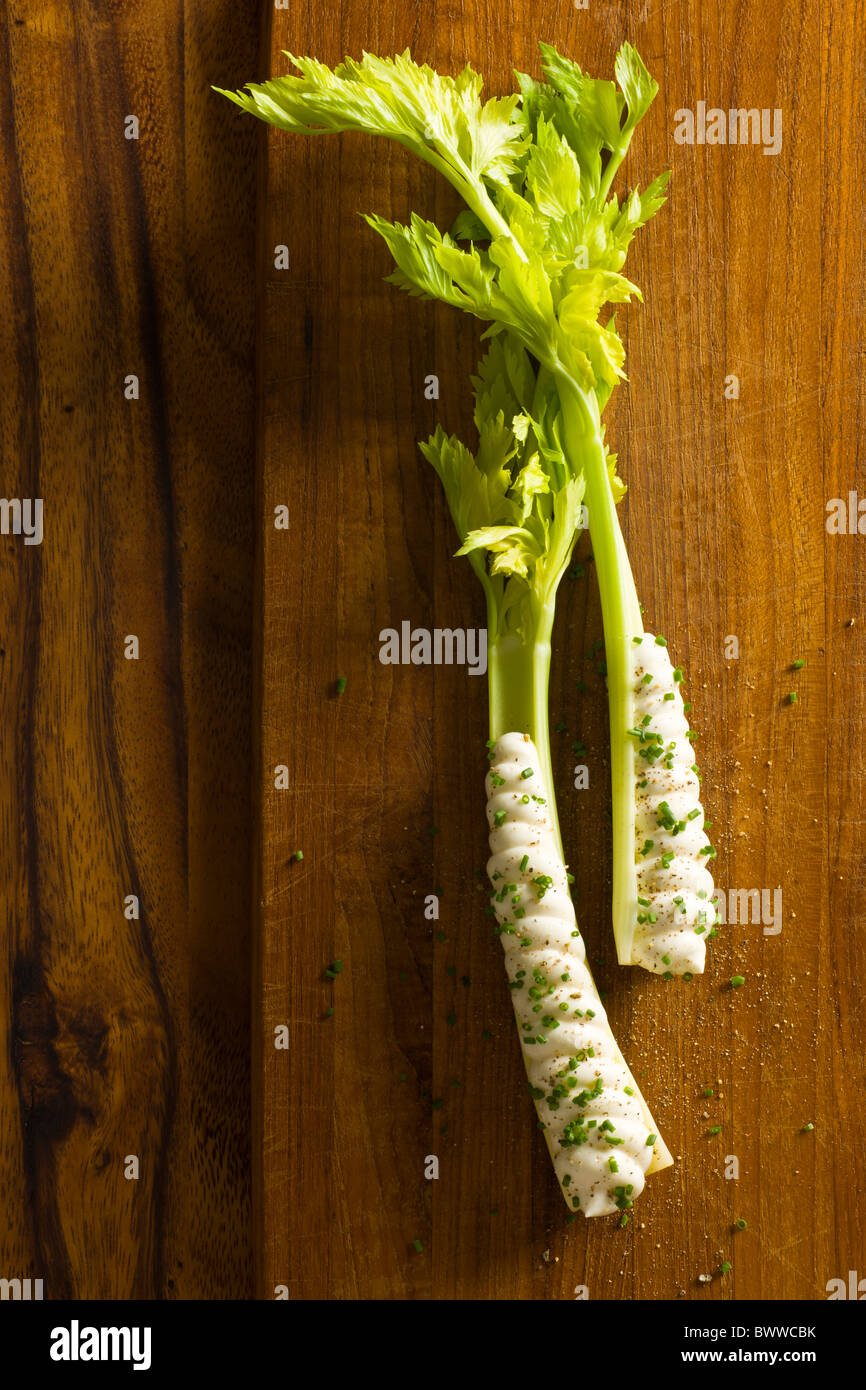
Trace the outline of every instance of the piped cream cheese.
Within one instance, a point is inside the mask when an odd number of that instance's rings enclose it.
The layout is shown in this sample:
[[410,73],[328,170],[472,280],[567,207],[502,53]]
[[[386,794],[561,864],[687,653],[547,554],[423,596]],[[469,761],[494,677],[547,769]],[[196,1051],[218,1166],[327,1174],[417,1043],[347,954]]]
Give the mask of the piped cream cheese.
[[536,747],[526,734],[507,733],[493,746],[487,784],[491,856],[487,868],[493,890],[491,899],[497,920],[531,1090],[563,1195],[571,1208],[590,1216],[627,1212],[644,1185],[646,1174],[673,1162],[610,1030],[607,1016],[586,963],[584,943],[577,926],[566,873],[549,809],[549,792],[541,777]]
[[632,644],[634,671],[634,725],[632,733],[636,782],[635,855],[637,892],[636,923],[631,961],[655,973],[678,975],[704,972],[707,935],[717,918],[713,905],[714,885],[708,866],[713,851],[704,829],[704,813],[699,798],[700,781],[694,770],[694,754],[680,688],[666,646],[648,632]]

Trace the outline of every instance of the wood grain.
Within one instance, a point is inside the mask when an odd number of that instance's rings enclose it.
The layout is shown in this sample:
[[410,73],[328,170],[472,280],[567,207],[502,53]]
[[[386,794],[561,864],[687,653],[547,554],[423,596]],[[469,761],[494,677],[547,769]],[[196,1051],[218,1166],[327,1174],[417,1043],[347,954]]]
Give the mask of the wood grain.
[[[621,38],[634,40],[662,88],[632,147],[625,179],[642,184],[667,164],[674,170],[669,206],[635,244],[628,264],[647,301],[626,316],[630,384],[617,392],[607,426],[630,486],[623,521],[648,623],[686,666],[722,889],[783,888],[784,931],[765,938],[759,925],[727,926],[700,981],[669,983],[616,968],[610,933],[604,685],[586,655],[602,632],[593,568],[563,591],[556,632],[551,714],[568,725],[553,753],[581,923],[616,1032],[679,1161],[649,1183],[632,1225],[566,1220],[528,1098],[497,942],[487,928],[474,875],[487,857],[482,794],[486,705],[482,684],[456,668],[384,667],[376,659],[384,626],[474,626],[484,618],[470,569],[451,558],[454,540],[439,486],[415,448],[438,420],[459,433],[471,428],[468,376],[478,352],[476,325],[382,285],[388,257],[357,218],[360,210],[401,218],[414,209],[449,226],[452,195],[399,149],[361,137],[307,142],[269,131],[263,196],[260,442],[261,837],[255,1132],[259,1295],[347,1299],[568,1299],[584,1284],[591,1298],[814,1299],[863,1261],[863,1214],[856,1195],[863,1159],[862,872],[863,568],[859,537],[827,535],[824,503],[862,482],[863,226],[857,191],[862,185],[863,64],[852,11],[814,0],[590,5],[545,11],[507,3],[378,6],[347,1],[337,8],[274,17],[270,72],[285,71],[284,49],[325,59],[402,49],[449,72],[472,60],[493,92],[511,90],[511,67],[537,72],[536,39],[550,39],[593,73],[608,74]],[[782,109],[783,149],[675,145],[673,112],[698,103]],[[588,743],[591,789],[571,793],[572,739]],[[441,886],[441,920],[424,921],[423,896]],[[289,504],[290,531],[273,529],[273,507]],[[290,270],[273,269],[276,244],[290,245]],[[426,374],[440,375],[440,400],[424,400]],[[439,1181],[424,1180],[427,1154],[440,1157]],[[725,378],[739,376],[740,399],[724,399]],[[279,1024],[291,1029],[287,1052],[272,1045]],[[288,766],[288,791],[274,789],[275,766]],[[344,966],[335,982],[322,973],[336,956]],[[739,1160],[739,1179],[724,1177],[728,1155]],[[726,659],[726,637],[739,639],[739,659]]]
[[[5,948],[0,963],[0,1016],[3,1020],[0,1275],[43,1278],[45,1298],[249,1298],[251,1285],[248,1083],[250,677],[253,529],[253,376],[255,136],[230,119],[208,84],[242,79],[257,61],[259,6],[170,0],[144,7],[90,0],[29,6],[0,4],[2,159],[0,163],[0,455],[4,496],[44,498],[45,541],[28,549],[16,535],[2,537],[2,894]],[[127,375],[140,379],[140,399],[124,398]],[[123,900],[135,894],[141,918],[126,920]],[[128,633],[140,640],[138,660],[123,657]],[[124,138],[128,115],[139,117],[139,139]],[[129,1154],[140,1160],[137,1181],[125,1171]]]

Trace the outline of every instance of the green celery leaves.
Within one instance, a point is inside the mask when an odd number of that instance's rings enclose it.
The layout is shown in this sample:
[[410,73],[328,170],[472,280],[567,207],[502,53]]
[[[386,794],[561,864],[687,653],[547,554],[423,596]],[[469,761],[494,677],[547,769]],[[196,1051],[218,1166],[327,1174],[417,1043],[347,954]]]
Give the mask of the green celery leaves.
[[387,60],[365,53],[360,62],[348,58],[333,70],[313,59],[286,54],[302,76],[289,75],[260,84],[249,83],[245,92],[221,92],[247,112],[275,126],[295,133],[318,134],[354,130],[386,135],[411,148],[423,158],[439,157],[464,179],[506,183],[516,173],[527,142],[514,118],[518,95],[481,102],[482,79],[468,64],[456,78],[441,75],[426,65],[414,64],[408,51]]
[[[356,130],[391,137],[433,165],[460,192],[465,205],[448,233],[413,213],[406,226],[370,213],[365,220],[386,241],[395,265],[387,279],[412,295],[439,300],[474,315],[486,324],[487,351],[473,380],[478,441],[475,452],[440,428],[420,447],[442,480],[461,545],[482,582],[500,630],[529,630],[540,605],[551,603],[580,525],[584,486],[581,452],[563,450],[560,393],[564,382],[595,400],[599,415],[624,371],[624,348],[608,306],[627,301],[641,292],[620,273],[633,235],[663,204],[668,174],[620,201],[609,190],[633,132],[658,90],[633,45],[624,43],[615,61],[616,82],[591,78],[549,44],[540,44],[544,81],[517,73],[519,93],[482,102],[482,78],[468,66],[454,78],[413,62],[408,51],[388,60],[365,53],[359,62],[348,58],[333,70],[312,58],[290,58],[299,73],[224,94],[246,111],[281,129],[311,134]],[[613,501],[625,491],[615,472],[616,457],[604,449]]]

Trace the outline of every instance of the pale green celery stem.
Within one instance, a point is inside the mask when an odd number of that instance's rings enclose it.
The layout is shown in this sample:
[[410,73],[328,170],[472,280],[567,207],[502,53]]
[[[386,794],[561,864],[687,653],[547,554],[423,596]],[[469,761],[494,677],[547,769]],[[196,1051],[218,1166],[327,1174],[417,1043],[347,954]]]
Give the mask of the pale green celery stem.
[[599,202],[603,207],[616,173],[622,162],[627,152],[634,132],[635,126],[627,122],[622,131],[622,137],[619,145],[615,151],[611,151],[600,186],[598,197]]
[[505,237],[512,242],[523,262],[528,259],[523,248],[515,237],[506,221],[498,211],[488,193],[482,179],[473,177],[470,171],[463,166],[459,171],[445,158],[427,147],[401,140],[400,143],[417,154],[442,174],[460,194],[468,206],[491,233],[493,238]]
[[[547,790],[548,809],[558,851],[562,858],[562,849],[553,782],[549,735],[548,692],[554,607],[552,603],[537,608],[532,639],[523,641],[515,632],[493,636],[488,652],[490,738],[495,741],[508,732],[528,733],[536,747],[539,765],[537,769]],[[492,636],[496,631],[495,617],[489,606],[488,629]]]
[[631,136],[630,133],[628,137],[620,148],[611,152],[599,188],[598,199],[599,205],[603,206],[616,173],[627,151]]
[[521,260],[525,261],[528,259],[524,250],[512,232],[508,224],[496,208],[481,181],[477,185],[469,184],[463,191],[463,195],[469,206],[495,237],[504,237],[512,242]]
[[633,744],[627,732],[633,725],[634,715],[632,638],[643,633],[639,603],[609,481],[596,397],[569,382],[559,385],[567,453],[575,464],[583,464],[590,533],[601,599],[607,673],[610,722],[613,835],[613,925],[619,964],[630,964],[637,910],[635,855],[635,776]]

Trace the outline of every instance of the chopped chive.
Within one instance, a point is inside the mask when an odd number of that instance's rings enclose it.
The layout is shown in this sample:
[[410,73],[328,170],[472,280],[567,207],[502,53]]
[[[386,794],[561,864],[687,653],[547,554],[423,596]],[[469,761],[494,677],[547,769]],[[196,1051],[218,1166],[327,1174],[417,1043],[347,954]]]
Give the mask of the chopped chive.
[[337,678],[336,683],[336,692],[339,696],[344,693],[347,687],[347,678],[343,676]]

